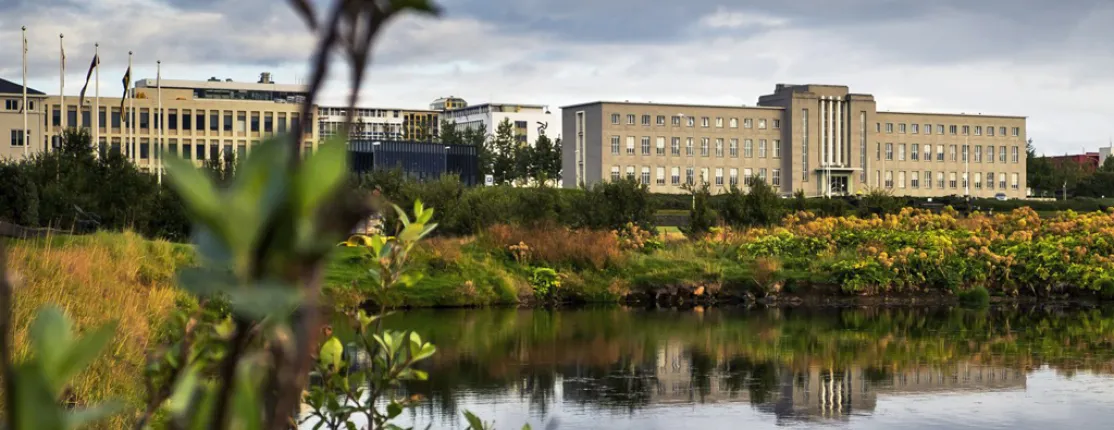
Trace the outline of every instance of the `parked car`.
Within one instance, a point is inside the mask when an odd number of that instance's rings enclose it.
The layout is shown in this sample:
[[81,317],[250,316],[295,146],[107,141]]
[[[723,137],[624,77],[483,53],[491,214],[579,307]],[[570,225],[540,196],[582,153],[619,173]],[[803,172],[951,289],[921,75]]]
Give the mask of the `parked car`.
[[1006,201],[1007,199],[1007,197],[1005,193],[998,193],[995,195],[995,199],[1001,201]]

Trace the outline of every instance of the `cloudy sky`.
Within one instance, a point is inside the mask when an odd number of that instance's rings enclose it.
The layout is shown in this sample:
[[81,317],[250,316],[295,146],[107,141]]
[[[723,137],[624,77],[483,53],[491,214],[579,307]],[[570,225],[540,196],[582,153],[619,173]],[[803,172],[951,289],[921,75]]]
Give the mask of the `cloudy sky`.
[[[714,104],[753,104],[778,82],[844,84],[856,92],[875,94],[880,109],[1028,115],[1029,133],[1040,152],[1055,154],[1107,145],[1114,133],[1114,4],[1108,0],[559,0],[440,0],[444,13],[438,18],[407,16],[392,23],[380,40],[361,105],[425,108],[437,96],[457,95],[471,102],[499,101],[559,106],[599,99]],[[229,78],[253,82],[261,71],[271,71],[279,83],[304,79],[313,40],[284,0],[0,0],[0,75],[16,82],[20,77],[19,26],[28,26],[31,86],[52,94],[58,91],[58,33],[66,33],[68,94],[77,94],[96,40],[102,44],[101,93],[118,95],[129,49],[135,51],[136,78],[153,77],[155,59],[162,59],[165,77],[181,79]],[[340,74],[331,77],[325,102],[340,102],[348,92]]]

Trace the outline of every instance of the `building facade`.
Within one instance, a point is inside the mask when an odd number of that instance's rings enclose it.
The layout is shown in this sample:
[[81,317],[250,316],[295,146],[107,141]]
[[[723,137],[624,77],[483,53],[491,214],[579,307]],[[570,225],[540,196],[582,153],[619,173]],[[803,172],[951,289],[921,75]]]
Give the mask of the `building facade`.
[[[439,112],[431,110],[423,110],[388,108],[356,108],[350,135],[351,140],[399,140],[430,141],[439,134]],[[318,106],[318,119],[319,137],[324,140],[340,133],[347,116],[347,107]]]
[[[83,103],[76,97],[66,97],[64,107],[59,96],[46,97],[45,112],[49,112],[44,121],[49,147],[55,147],[61,138],[63,111],[68,127],[89,128],[102,153],[109,151],[122,153],[142,170],[152,171],[158,164],[159,133],[161,129],[165,152],[198,162],[247,156],[252,148],[267,138],[288,133],[303,121],[301,110],[306,91],[304,86],[273,84],[265,73],[258,83],[239,83],[212,79],[208,81],[161,80],[161,111],[159,111],[159,91],[154,80],[139,80],[132,92],[134,98],[127,100],[121,111],[121,97],[100,97],[99,102],[99,123],[93,116],[94,99],[88,95]],[[314,150],[318,142],[317,131],[312,117],[304,121],[303,154]],[[129,124],[124,121],[125,115],[133,120]]]
[[441,111],[451,110],[463,108],[468,106],[468,103],[464,99],[449,95],[451,96],[435,99],[430,105],[430,110]]
[[[442,113],[442,117],[449,123],[454,123],[458,129],[468,128],[484,130],[487,135],[494,135],[500,123],[506,120],[513,125],[515,138],[521,143],[533,144],[541,133],[546,129],[552,120],[552,114],[544,105],[500,104],[490,103],[468,106],[463,108],[448,110]],[[548,136],[553,137],[553,132],[546,132]]]
[[353,172],[363,173],[378,170],[387,170],[398,169],[403,175],[418,180],[428,180],[437,178],[446,173],[458,175],[463,184],[470,186],[478,184],[478,149],[471,145],[448,145],[409,141],[380,141],[354,140],[349,143],[349,157]]
[[0,78],[0,160],[19,159],[43,150],[46,141],[42,140],[44,123],[42,106],[46,98],[44,92],[28,88],[27,93],[26,138],[24,131],[23,98],[23,86]]
[[734,185],[745,189],[755,177],[764,180],[785,195],[801,190],[810,196],[855,194],[881,188],[900,196],[967,195],[990,198],[1001,192],[1012,198],[1025,198],[1025,117],[1005,116],[892,112],[878,111],[873,95],[851,93],[847,86],[778,84],[772,94],[761,96],[757,107],[607,102],[595,102],[562,107],[564,186],[570,187],[627,177],[640,180],[656,193],[685,193],[684,183],[708,183],[713,192],[724,192]]

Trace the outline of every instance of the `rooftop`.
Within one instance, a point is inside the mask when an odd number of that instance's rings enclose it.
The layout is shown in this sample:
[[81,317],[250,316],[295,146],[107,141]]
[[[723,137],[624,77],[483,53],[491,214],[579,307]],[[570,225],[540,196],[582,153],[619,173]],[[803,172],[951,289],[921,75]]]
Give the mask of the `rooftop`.
[[883,114],[908,115],[924,115],[941,116],[964,117],[982,117],[993,118],[1016,119],[1026,119],[1026,116],[995,115],[978,113],[973,114],[969,113],[944,113],[922,112],[887,111],[880,110],[876,113]]
[[741,109],[774,110],[783,110],[783,107],[756,106],[750,105],[722,105],[700,104],[659,103],[650,102],[610,101],[596,101],[563,106],[560,108],[563,109],[599,104],[612,104],[629,105],[652,106],[687,107],[692,108],[718,108]]
[[[308,87],[304,85],[267,83],[239,82],[214,80],[205,81],[161,79],[161,86],[165,88],[200,89],[225,90],[256,91],[267,91],[301,93],[308,92]],[[155,88],[159,83],[154,79],[143,79],[136,82],[136,88]]]
[[[24,87],[22,85],[0,78],[0,94],[17,94],[22,95]],[[43,92],[27,87],[27,94],[39,96],[46,95]]]

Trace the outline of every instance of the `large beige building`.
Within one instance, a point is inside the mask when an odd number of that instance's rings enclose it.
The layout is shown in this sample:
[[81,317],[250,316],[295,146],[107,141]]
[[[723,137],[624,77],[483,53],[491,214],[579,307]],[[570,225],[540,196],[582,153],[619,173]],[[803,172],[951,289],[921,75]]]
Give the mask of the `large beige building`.
[[710,106],[600,101],[563,107],[563,165],[565,187],[629,177],[645,182],[654,193],[683,193],[682,184],[707,182],[714,192],[722,192],[735,185],[745,189],[753,178],[762,178],[786,195],[802,189],[809,196],[852,194],[883,188],[896,195],[913,196],[967,195],[990,198],[1001,192],[1012,198],[1025,198],[1025,117],[972,114],[940,114],[877,111],[873,95],[850,93],[847,86],[777,84],[774,93],[759,98],[758,106]]
[[[20,159],[42,149],[44,145],[41,138],[44,121],[41,108],[46,96],[40,91],[27,88],[27,112],[26,119],[22,109],[23,101],[23,86],[0,78],[0,160]],[[24,138],[24,124],[25,120],[28,136]]]

